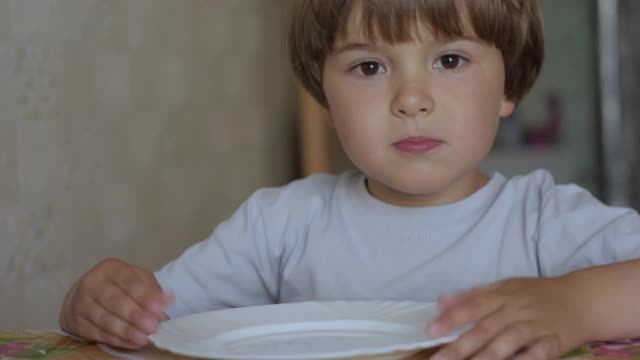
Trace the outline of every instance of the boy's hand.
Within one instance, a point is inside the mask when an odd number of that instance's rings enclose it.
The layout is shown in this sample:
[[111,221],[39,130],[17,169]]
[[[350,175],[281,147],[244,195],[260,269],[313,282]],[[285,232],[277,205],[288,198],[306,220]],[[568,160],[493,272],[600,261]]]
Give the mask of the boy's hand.
[[94,267],[81,277],[72,287],[66,295],[62,306],[59,319],[61,327],[67,331],[91,341],[101,342],[113,346],[128,349],[137,349],[147,344],[147,336],[155,332],[162,320],[166,319],[164,312],[165,307],[173,302],[173,295],[164,293],[151,272],[125,263],[118,260],[105,260]]
[[476,323],[473,327],[453,343],[445,347],[434,356],[432,360],[460,360],[468,358],[494,360],[507,359],[516,354],[516,359],[550,359],[557,358],[581,345],[588,340],[581,323],[581,311],[576,300],[578,295],[575,288],[567,277],[547,279],[515,279],[498,282],[488,286],[475,289],[441,300],[442,314],[428,326],[429,334],[434,337],[438,337],[469,324]]

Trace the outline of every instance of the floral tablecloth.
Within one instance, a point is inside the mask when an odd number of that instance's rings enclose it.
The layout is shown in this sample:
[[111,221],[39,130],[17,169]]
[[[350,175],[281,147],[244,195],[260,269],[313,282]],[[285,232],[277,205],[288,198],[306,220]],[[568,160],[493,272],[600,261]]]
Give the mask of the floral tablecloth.
[[68,358],[69,355],[82,349],[92,347],[92,345],[63,335],[56,332],[4,331],[0,331],[0,359],[29,359]]
[[[100,347],[94,344],[75,339],[60,332],[54,331],[0,331],[0,360],[27,359],[63,359],[67,360],[84,359],[116,359],[120,358],[137,359],[187,359],[166,353],[154,348],[148,348],[137,352],[117,353],[112,351],[106,352]],[[619,342],[595,343],[583,347],[567,355],[565,359],[617,359],[640,360],[640,339]],[[411,357],[412,360],[419,357]]]

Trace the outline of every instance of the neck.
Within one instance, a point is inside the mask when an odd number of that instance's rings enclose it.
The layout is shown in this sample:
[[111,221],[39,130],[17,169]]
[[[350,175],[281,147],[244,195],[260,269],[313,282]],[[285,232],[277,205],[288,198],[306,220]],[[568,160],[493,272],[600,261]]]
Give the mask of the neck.
[[489,178],[478,169],[446,185],[444,189],[432,193],[424,194],[408,194],[391,188],[376,181],[367,179],[367,191],[374,197],[382,201],[396,206],[407,207],[415,207],[438,206],[450,204],[461,200],[471,195],[483,187],[488,183]]

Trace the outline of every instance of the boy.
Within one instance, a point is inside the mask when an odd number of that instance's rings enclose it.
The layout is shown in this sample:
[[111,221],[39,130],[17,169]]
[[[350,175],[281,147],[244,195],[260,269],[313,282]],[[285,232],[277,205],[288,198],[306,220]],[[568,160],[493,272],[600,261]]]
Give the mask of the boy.
[[167,315],[171,317],[220,308],[312,300],[440,300],[443,313],[427,327],[431,336],[440,336],[468,324],[476,324],[465,335],[436,354],[435,359],[505,359],[517,353],[522,360],[555,358],[587,341],[626,338],[640,335],[640,286],[634,285],[640,274],[640,244],[640,217],[632,210],[605,207],[578,186],[556,186],[548,172],[539,171],[509,180],[497,174],[487,178],[477,166],[492,146],[500,117],[508,116],[535,81],[543,59],[542,21],[536,0],[297,0],[291,32],[291,57],[294,71],[310,92],[327,108],[344,150],[359,170],[338,176],[316,175],[277,189],[264,189],[255,193],[230,219],[217,227],[210,239],[195,245],[155,274],[116,260],[105,260],[79,279],[66,296],[60,317],[62,328],[84,337],[124,348],[139,348]]

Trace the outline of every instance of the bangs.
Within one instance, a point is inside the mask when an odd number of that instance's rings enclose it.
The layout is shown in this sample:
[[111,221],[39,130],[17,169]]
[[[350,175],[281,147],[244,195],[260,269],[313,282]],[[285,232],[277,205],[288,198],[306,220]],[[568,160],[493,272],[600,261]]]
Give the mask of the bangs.
[[515,1],[449,0],[346,0],[338,14],[336,33],[338,37],[345,37],[350,16],[355,15],[360,22],[360,26],[366,39],[373,42],[380,41],[391,43],[402,43],[420,39],[420,27],[424,26],[437,38],[455,38],[473,35],[491,45],[500,44],[502,48],[521,49],[529,33],[526,19],[517,17],[524,15],[523,6]]
[[338,39],[344,40],[354,19],[358,30],[369,42],[403,43],[420,40],[425,29],[439,39],[452,39],[471,36],[499,49],[502,54],[506,73],[505,94],[511,99],[520,100],[531,87],[540,72],[544,56],[543,24],[538,0],[293,0],[293,15],[289,33],[290,60],[294,71],[303,84],[320,103],[327,105],[322,86],[322,78],[324,62],[334,49]]
[[[366,39],[372,42],[381,41],[391,43],[403,43],[421,39],[419,27],[424,26],[437,37],[453,38],[461,37],[470,30],[466,28],[461,14],[466,12],[464,5],[457,0],[351,0],[344,3],[345,8],[340,13],[337,26],[337,37],[346,37],[348,20],[353,14],[359,19],[362,32]],[[459,11],[462,6],[464,11]]]

